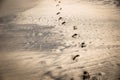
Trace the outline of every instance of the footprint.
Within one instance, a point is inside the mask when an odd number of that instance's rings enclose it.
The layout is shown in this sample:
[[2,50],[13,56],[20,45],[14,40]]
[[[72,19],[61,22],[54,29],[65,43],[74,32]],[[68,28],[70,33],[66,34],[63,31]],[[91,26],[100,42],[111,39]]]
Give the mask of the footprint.
[[60,18],[58,20],[64,19],[62,17],[58,17]]
[[58,15],[61,13],[59,12],[57,13],[55,14]]
[[99,73],[91,77],[91,80],[102,80],[103,75],[101,74],[103,73]]
[[55,5],[58,6],[59,6],[59,4]]
[[69,79],[72,80],[74,80],[74,78]]
[[77,30],[77,26],[73,26],[73,29],[76,30]]
[[82,77],[83,75],[82,79],[83,78],[82,80],[89,80],[90,78],[90,76],[88,72],[86,71],[84,71]]
[[65,20],[63,23],[62,21],[62,25],[66,24]]
[[62,8],[58,9],[61,10],[62,10]]
[[75,55],[73,58],[73,60],[77,60],[75,59],[81,55]]
[[85,46],[87,45],[83,42],[82,44],[81,42],[81,48],[87,47]]
[[61,1],[57,2],[60,3],[61,3]]
[[74,38],[76,38],[80,35],[76,34],[73,34],[72,37]]

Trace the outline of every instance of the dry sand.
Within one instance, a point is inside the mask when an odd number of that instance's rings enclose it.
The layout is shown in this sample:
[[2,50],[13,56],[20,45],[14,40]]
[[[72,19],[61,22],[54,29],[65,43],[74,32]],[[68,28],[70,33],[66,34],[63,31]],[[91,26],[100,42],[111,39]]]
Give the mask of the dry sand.
[[[116,7],[111,0],[109,0],[107,4],[103,4],[105,0],[98,1],[94,0],[95,1],[81,0],[42,0],[34,1],[34,3],[27,1],[21,4],[25,7],[17,6],[20,8],[14,9],[15,5],[10,12],[7,7],[1,9],[6,11],[0,13],[1,13],[0,22],[0,51],[1,49],[0,56],[0,80],[82,80],[83,71],[88,71],[91,77],[90,80],[94,80],[93,77],[100,78],[96,80],[120,80],[120,35],[119,37],[120,31],[120,16],[119,7]],[[8,12],[5,15],[4,12]],[[101,73],[101,75],[98,74]]]

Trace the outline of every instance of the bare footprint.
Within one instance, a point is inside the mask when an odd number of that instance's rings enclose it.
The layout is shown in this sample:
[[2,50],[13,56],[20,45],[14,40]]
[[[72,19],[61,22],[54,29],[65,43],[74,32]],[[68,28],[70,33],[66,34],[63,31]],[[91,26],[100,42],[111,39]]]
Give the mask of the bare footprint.
[[61,3],[61,1],[57,2],[60,3]]
[[74,78],[69,79],[72,80],[74,80]]
[[73,60],[76,60],[77,57],[80,57],[80,55],[75,55],[73,58]]
[[66,24],[65,20],[63,23],[62,21],[62,25]]
[[83,79],[81,80],[90,80],[90,76],[89,72],[85,71],[83,73],[83,78],[82,76]]
[[73,38],[78,38],[79,36],[79,35],[75,33],[75,34],[72,35]]
[[81,48],[87,47],[86,46],[86,45],[83,41],[81,44]]
[[55,5],[58,6],[59,6],[59,4]]
[[77,26],[73,26],[73,29],[76,30],[77,30]]
[[62,17],[58,17],[60,18],[58,20],[64,19]]
[[61,12],[57,12],[56,15],[59,15],[60,13]]
[[61,10],[62,10],[62,8],[58,9]]

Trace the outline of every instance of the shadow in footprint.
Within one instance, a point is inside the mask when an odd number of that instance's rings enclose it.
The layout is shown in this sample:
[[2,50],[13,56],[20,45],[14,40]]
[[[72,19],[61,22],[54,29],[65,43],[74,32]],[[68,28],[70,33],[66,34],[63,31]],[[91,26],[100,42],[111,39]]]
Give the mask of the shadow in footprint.
[[58,20],[64,19],[62,17],[58,17],[60,18]]
[[89,80],[90,78],[90,76],[88,72],[86,71],[83,72],[82,80]]
[[75,55],[73,58],[73,60],[77,60],[75,59],[81,55]]
[[57,12],[56,15],[59,15],[60,13],[61,12]]
[[69,79],[72,80],[74,80],[74,78]]
[[61,3],[61,1],[58,1],[58,3]]
[[117,7],[120,7],[120,0],[116,0],[116,3],[115,3]]
[[82,44],[81,42],[81,48],[87,47],[85,46],[87,45],[83,42]]
[[73,29],[76,30],[77,30],[77,26],[73,26]]
[[55,5],[58,6],[59,6],[59,4]]
[[75,33],[75,34],[72,35],[73,38],[75,38],[79,37],[79,35]]
[[67,22],[62,22],[62,25],[65,25],[66,23]]
[[61,10],[62,10],[62,8],[58,9]]

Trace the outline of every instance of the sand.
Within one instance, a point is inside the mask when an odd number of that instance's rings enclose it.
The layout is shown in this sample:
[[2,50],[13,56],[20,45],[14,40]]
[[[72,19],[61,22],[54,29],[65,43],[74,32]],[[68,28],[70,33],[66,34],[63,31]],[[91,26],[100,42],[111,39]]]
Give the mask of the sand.
[[[106,1],[99,1],[93,0],[95,1],[81,0],[43,0],[37,1],[34,3],[30,2],[25,1],[27,2],[22,5],[27,4],[29,5],[24,7],[20,7],[17,9],[11,8],[10,14],[8,10],[4,11],[8,13],[3,15],[1,11],[0,24],[0,80],[83,80],[82,77],[84,71],[87,71],[90,75],[90,80],[94,80],[94,76],[98,80],[120,80],[120,55],[119,57],[120,49],[120,20],[119,9],[111,0],[109,3],[103,4]],[[101,75],[98,74],[101,73]]]

